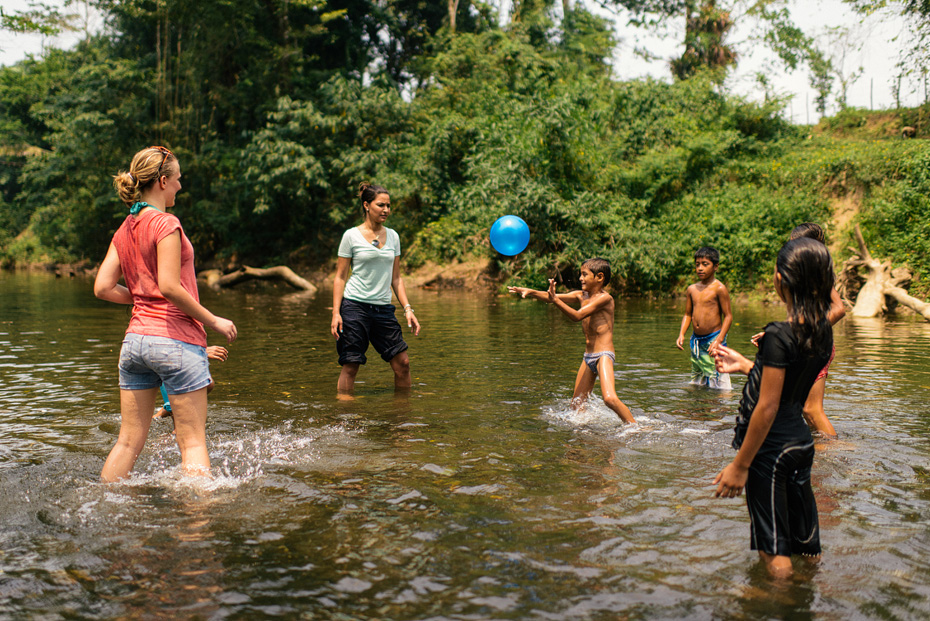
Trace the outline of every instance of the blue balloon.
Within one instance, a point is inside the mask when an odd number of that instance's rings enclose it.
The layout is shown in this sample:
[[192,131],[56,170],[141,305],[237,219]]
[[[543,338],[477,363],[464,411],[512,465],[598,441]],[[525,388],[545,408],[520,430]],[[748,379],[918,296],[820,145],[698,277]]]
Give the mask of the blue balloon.
[[490,241],[492,245],[501,255],[514,256],[520,253],[527,247],[530,237],[530,231],[526,222],[516,215],[506,215],[498,219],[492,226],[490,230]]

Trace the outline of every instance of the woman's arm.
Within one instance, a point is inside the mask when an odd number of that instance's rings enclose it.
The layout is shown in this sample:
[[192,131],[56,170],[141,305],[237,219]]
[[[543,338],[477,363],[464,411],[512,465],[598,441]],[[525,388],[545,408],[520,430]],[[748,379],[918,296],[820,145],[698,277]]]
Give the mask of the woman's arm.
[[229,344],[237,339],[237,329],[233,322],[227,319],[215,316],[198,302],[182,286],[180,280],[181,258],[181,242],[180,231],[176,230],[157,243],[157,248],[158,287],[164,297],[181,311],[226,337]]
[[748,477],[748,470],[768,434],[774,421],[780,401],[785,378],[785,368],[764,366],[762,372],[759,398],[751,415],[746,435],[734,460],[716,476],[713,483],[719,485],[714,493],[716,497],[734,497],[740,495]]
[[331,332],[337,341],[342,330],[342,320],[340,311],[351,262],[351,258],[345,257],[338,257],[333,289],[333,312],[331,326]]
[[97,298],[121,304],[133,304],[133,299],[128,289],[118,283],[123,274],[115,246],[111,243],[104,260],[98,270],[94,285],[94,293]]
[[420,332],[420,325],[410,304],[409,303],[400,270],[400,260],[399,256],[395,256],[392,275],[392,287],[398,300],[403,307],[408,326],[412,328],[415,336]]

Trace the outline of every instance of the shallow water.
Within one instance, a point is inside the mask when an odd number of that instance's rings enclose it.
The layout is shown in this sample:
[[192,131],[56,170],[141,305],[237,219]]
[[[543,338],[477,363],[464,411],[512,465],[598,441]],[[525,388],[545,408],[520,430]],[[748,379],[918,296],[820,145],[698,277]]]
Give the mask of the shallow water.
[[[617,300],[617,389],[640,423],[625,429],[598,399],[580,414],[567,407],[584,344],[579,327],[545,304],[505,297],[414,291],[411,296],[425,329],[409,340],[415,388],[408,398],[394,397],[390,370],[374,353],[360,374],[356,401],[338,401],[334,391],[338,368],[329,332],[328,292],[308,302],[283,290],[203,292],[205,305],[236,322],[241,336],[227,362],[215,365],[208,434],[216,479],[207,485],[180,476],[170,421],[155,422],[132,479],[105,486],[96,480],[119,427],[116,361],[128,311],[94,299],[89,280],[1,273],[0,292],[0,616],[18,618],[310,618],[314,619],[927,618],[930,592],[930,324],[910,319],[843,321],[836,329],[837,355],[828,381],[826,409],[842,439],[820,445],[813,472],[826,554],[819,568],[802,567],[788,583],[771,582],[749,549],[748,515],[742,500],[713,500],[710,481],[734,454],[729,447],[738,392],[716,393],[687,386],[688,355],[673,347],[683,307],[676,301]],[[748,337],[766,322],[784,317],[780,306],[738,306],[729,344],[749,354]]]

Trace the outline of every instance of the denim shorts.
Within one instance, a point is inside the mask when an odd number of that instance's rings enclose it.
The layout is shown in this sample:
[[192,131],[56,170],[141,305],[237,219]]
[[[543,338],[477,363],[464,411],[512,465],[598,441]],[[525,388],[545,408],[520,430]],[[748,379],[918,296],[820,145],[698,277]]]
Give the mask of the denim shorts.
[[119,385],[121,390],[144,390],[157,388],[163,384],[168,394],[183,394],[196,391],[207,387],[211,380],[205,347],[200,346],[165,337],[127,333],[122,344],[119,361]]
[[365,364],[367,360],[365,353],[370,343],[387,363],[400,353],[407,350],[408,346],[404,340],[401,327],[396,318],[394,304],[376,305],[347,299],[343,299],[340,311],[343,323],[342,333],[336,342],[340,365],[351,364]]

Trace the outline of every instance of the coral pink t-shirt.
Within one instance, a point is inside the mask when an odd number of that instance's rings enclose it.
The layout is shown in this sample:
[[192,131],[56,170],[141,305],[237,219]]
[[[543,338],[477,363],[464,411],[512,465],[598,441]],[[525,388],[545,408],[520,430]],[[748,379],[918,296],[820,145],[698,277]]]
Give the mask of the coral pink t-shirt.
[[124,279],[133,299],[132,317],[126,333],[167,337],[184,342],[205,347],[207,343],[205,330],[200,322],[187,315],[163,297],[158,287],[157,243],[177,230],[181,233],[181,256],[180,285],[199,303],[199,297],[194,266],[194,254],[192,245],[186,236],[177,217],[173,215],[150,209],[138,217],[129,215],[113,237],[113,243],[117,251]]

